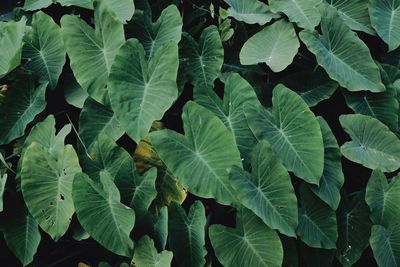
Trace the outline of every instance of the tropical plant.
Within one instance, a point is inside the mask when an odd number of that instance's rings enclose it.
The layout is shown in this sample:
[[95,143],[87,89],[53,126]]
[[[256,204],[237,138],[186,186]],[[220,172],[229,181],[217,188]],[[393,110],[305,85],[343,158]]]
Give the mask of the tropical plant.
[[189,266],[266,267],[287,266],[369,266],[392,267],[400,266],[400,109],[400,0],[24,0],[1,0],[0,9],[0,266],[126,266],[146,267]]

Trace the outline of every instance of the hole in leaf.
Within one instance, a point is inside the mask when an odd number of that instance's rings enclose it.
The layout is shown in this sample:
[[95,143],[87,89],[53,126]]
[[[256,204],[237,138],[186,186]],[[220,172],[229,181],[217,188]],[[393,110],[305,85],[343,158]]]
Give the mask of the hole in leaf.
[[63,195],[61,193],[60,195],[60,199],[63,200],[65,199]]

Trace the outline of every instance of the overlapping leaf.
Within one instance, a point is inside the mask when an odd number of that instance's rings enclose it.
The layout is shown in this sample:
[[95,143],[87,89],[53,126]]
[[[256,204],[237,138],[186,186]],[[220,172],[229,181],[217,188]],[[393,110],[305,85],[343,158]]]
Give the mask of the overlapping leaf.
[[272,19],[280,17],[279,15],[272,13],[269,8],[266,4],[258,0],[224,0],[230,6],[227,11],[228,11],[229,16],[234,18],[239,21],[242,21],[248,24],[255,24],[264,25]]
[[385,267],[400,266],[400,224],[397,223],[387,228],[387,229],[380,225],[374,225],[372,228],[370,240],[370,244],[376,261],[380,267]]
[[166,267],[171,266],[171,262],[173,257],[172,253],[168,251],[163,251],[159,254],[154,246],[154,241],[146,235],[141,238],[136,246],[134,255],[132,261],[133,265],[139,267]]

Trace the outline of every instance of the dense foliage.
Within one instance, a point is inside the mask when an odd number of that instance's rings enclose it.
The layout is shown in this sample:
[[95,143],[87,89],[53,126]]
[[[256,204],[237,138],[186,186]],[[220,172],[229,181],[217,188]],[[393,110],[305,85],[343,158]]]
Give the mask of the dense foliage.
[[399,101],[400,95],[400,0],[56,0],[2,0],[0,4],[0,232],[0,261],[2,266],[110,266],[162,267],[169,266],[370,266],[391,267],[400,266],[400,155]]

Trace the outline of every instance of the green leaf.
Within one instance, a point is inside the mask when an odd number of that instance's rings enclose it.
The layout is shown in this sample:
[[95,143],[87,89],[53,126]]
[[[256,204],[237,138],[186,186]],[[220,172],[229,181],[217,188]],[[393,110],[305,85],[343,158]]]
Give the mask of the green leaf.
[[168,208],[164,205],[160,210],[157,217],[154,220],[153,236],[154,236],[156,247],[162,250],[164,250],[166,246],[167,242],[168,234],[168,220],[169,222],[168,215]]
[[3,201],[3,197],[5,190],[5,188],[7,180],[8,175],[6,173],[0,176],[0,214],[3,210],[4,205]]
[[195,201],[191,207],[187,216],[184,209],[177,204],[172,204],[169,208],[169,220],[168,224],[169,232],[169,245],[179,266],[187,266],[200,267],[204,266],[206,262],[205,257],[207,253],[205,246],[205,235],[206,219],[204,205],[199,201]]
[[400,28],[396,25],[400,24],[400,0],[370,0],[369,5],[369,13],[371,21],[373,27],[381,38],[387,43],[389,47],[389,51],[395,50],[400,44]]
[[109,136],[112,140],[116,141],[124,134],[124,130],[122,128],[120,124],[117,120],[115,114],[108,108],[89,97],[85,102],[79,118],[79,133],[81,137],[82,141],[86,148],[90,147],[95,140],[102,134]]
[[235,190],[238,198],[243,205],[254,212],[269,227],[277,230],[286,235],[296,237],[295,230],[298,224],[297,201],[289,175],[282,163],[276,156],[269,143],[265,141],[261,141],[254,149],[252,156],[252,172],[251,174],[235,166],[232,169],[230,173],[230,181],[232,186]]
[[159,254],[154,246],[154,241],[145,234],[139,241],[135,249],[135,252],[132,261],[136,267],[167,267],[171,266],[171,262],[174,255],[169,251],[163,251]]
[[80,109],[82,109],[84,105],[84,103],[89,96],[87,92],[79,85],[75,79],[72,74],[66,76],[69,78],[66,78],[64,87],[63,88],[64,93],[64,97],[68,104],[69,104]]
[[364,193],[361,193],[351,198],[343,197],[339,207],[337,219],[338,221],[338,235],[336,256],[340,263],[345,267],[350,267],[359,260],[364,250],[368,247],[371,230],[371,222],[369,218],[369,210],[364,200]]
[[288,16],[290,21],[298,24],[298,26],[307,29],[312,30],[320,23],[321,17],[320,13],[317,7],[321,2],[321,0],[270,0],[269,2],[270,8],[274,13],[281,12]]
[[62,34],[70,61],[71,68],[77,81],[88,94],[97,101],[104,103],[107,98],[107,92],[105,88],[114,59],[120,47],[125,41],[123,26],[121,22],[117,20],[110,9],[105,5],[103,1],[95,1],[95,30],[84,21],[75,15],[64,15],[61,20],[61,30]]
[[283,259],[283,250],[281,242],[275,231],[269,228],[255,215],[249,210],[243,208],[237,211],[236,228],[232,228],[221,225],[214,225],[210,226],[209,231],[210,240],[219,261],[225,266],[235,266],[239,267],[252,266],[262,266],[266,267],[273,266],[281,266]]
[[64,235],[68,228],[74,212],[75,211],[71,193],[72,191],[72,184],[75,174],[81,171],[76,153],[73,147],[70,144],[60,148],[59,157],[56,158],[51,155],[45,147],[38,143],[34,142],[26,149],[23,158],[21,173],[21,187],[25,202],[31,214],[37,221],[42,229],[46,232],[56,241]]
[[381,267],[391,267],[400,265],[400,224],[397,223],[385,229],[382,225],[373,225],[370,239],[370,243],[373,253],[374,257],[377,263]]
[[161,159],[175,176],[179,178],[185,188],[195,195],[205,198],[215,198],[217,202],[228,205],[237,202],[233,188],[229,185],[228,170],[232,165],[241,166],[241,161],[239,152],[235,144],[234,137],[218,118],[205,108],[193,102],[190,101],[184,106],[182,115],[183,125],[185,136],[170,130],[155,131],[150,134],[150,139]]
[[342,171],[341,156],[340,150],[338,144],[334,135],[332,131],[326,121],[321,117],[317,117],[318,121],[320,125],[323,138],[324,148],[324,170],[320,181],[319,186],[313,185],[309,188],[322,200],[327,204],[334,210],[337,210],[340,200],[340,189],[344,183],[344,175]]
[[282,82],[284,85],[293,90],[300,95],[310,108],[311,107],[315,106],[320,102],[324,100],[329,99],[334,93],[338,87],[338,83],[330,79],[326,72],[320,69],[318,71],[310,73],[310,72],[303,71],[291,74],[285,78]]
[[264,3],[257,0],[224,0],[230,6],[227,11],[229,16],[234,18],[239,21],[242,21],[248,24],[256,24],[263,25],[272,20],[280,16],[271,12],[268,6]]
[[4,51],[0,55],[0,78],[2,78],[19,65],[21,60],[21,54],[23,43],[23,38],[25,29],[26,19],[24,16],[20,21],[16,22],[14,21],[4,22],[0,22],[0,51]]
[[394,88],[387,87],[386,91],[381,93],[370,93],[358,92],[352,93],[345,91],[343,91],[347,105],[356,113],[370,116],[374,117],[387,125],[391,130],[397,130],[398,126],[398,120],[399,104],[396,98],[396,92]]
[[46,105],[45,94],[47,84],[40,85],[36,88],[33,79],[30,77],[26,76],[24,77],[20,77],[15,83],[11,84],[11,88],[5,88],[5,90],[0,91],[0,144],[6,144],[17,138],[22,136],[24,134],[26,126],[36,117],[36,115],[43,111]]
[[146,58],[152,58],[157,50],[166,44],[173,42],[176,44],[180,43],[182,32],[182,19],[178,9],[175,5],[170,5],[162,11],[156,22],[154,24],[151,20],[151,16],[149,16],[145,13],[135,15],[133,22],[129,27],[132,36],[138,39],[142,44],[146,53]]
[[318,64],[324,68],[332,79],[338,81],[341,86],[346,88],[350,91],[358,91],[367,90],[373,92],[381,92],[386,90],[381,81],[379,70],[372,58],[368,48],[350,29],[340,18],[335,9],[331,7],[323,8],[321,25],[322,35],[315,31],[304,30],[300,34],[300,39],[305,43],[307,47],[316,57]]
[[388,127],[376,119],[368,116],[356,114],[357,115],[342,115],[339,117],[341,125],[353,140],[342,145],[340,149],[343,156],[354,162],[361,164],[366,167],[372,169],[379,169],[385,172],[391,172],[397,170],[400,166],[400,142],[396,135],[390,131]]
[[217,78],[220,73],[223,63],[224,55],[224,51],[218,31],[217,26],[211,25],[203,30],[203,31],[197,43],[189,34],[184,34],[180,46],[180,63],[184,73],[195,86],[213,87],[214,80]]
[[292,63],[294,58],[298,51],[300,44],[293,26],[292,24],[283,20],[280,20],[271,25],[265,27],[260,31],[248,39],[240,51],[240,63],[243,65],[252,65],[265,62],[274,72],[279,72],[283,70]]
[[309,246],[314,248],[335,249],[336,247],[336,241],[338,237],[336,215],[334,211],[326,204],[316,197],[308,187],[303,184],[300,189],[299,225],[297,229],[297,234],[303,242]]
[[246,118],[243,111],[243,108],[246,103],[253,104],[259,102],[253,88],[246,80],[236,73],[231,73],[226,76],[224,80],[225,87],[223,100],[221,100],[216,93],[208,88],[201,87],[194,90],[194,98],[196,102],[212,111],[224,124],[232,133],[234,135],[237,146],[242,155],[248,159],[250,159],[252,150],[257,141],[248,126]]
[[38,77],[40,83],[44,83],[48,82],[48,84],[53,90],[56,86],[66,60],[66,52],[60,29],[60,27],[55,23],[51,17],[40,11],[33,15],[32,24],[32,30],[24,37],[25,44],[22,55],[27,61],[25,67]]
[[328,4],[336,8],[338,13],[342,19],[347,25],[349,27],[353,30],[360,31],[373,35],[375,35],[375,32],[371,25],[370,18],[368,12],[368,0],[355,0],[351,1],[343,0],[325,0]]
[[176,82],[178,67],[178,50],[177,45],[171,42],[158,49],[152,58],[146,62],[143,46],[135,39],[130,39],[121,48],[116,58],[111,71],[108,87],[112,107],[116,115],[118,120],[131,138],[137,143],[149,132],[153,121],[160,120],[176,99],[178,92]]
[[367,185],[366,191],[366,195],[365,199],[371,211],[371,219],[374,224],[378,224],[383,226],[388,227],[392,222],[397,221],[400,216],[400,208],[398,204],[398,200],[400,199],[400,176],[395,176],[389,184],[386,177],[382,172],[378,170],[374,170],[372,173]]
[[[134,1],[130,0],[103,0],[107,5],[115,14],[120,21],[125,23],[126,21],[130,21],[134,15],[135,9]],[[71,0],[74,1],[76,0]]]
[[120,203],[120,194],[117,188],[107,173],[101,171],[100,176],[100,182],[97,183],[89,178],[86,174],[82,173],[76,175],[74,181],[72,194],[78,219],[85,231],[95,240],[107,249],[114,253],[123,256],[132,257],[133,243],[129,236],[134,226],[135,220],[135,214],[133,210],[126,206]]
[[272,101],[273,105],[271,113],[260,105],[246,105],[244,111],[250,128],[258,140],[267,140],[271,145],[277,155],[283,162],[286,168],[297,176],[310,183],[318,185],[323,171],[324,159],[324,152],[323,141],[320,127],[316,118],[302,98],[294,92],[280,84],[274,87]]
[[59,3],[64,6],[77,5],[81,5],[90,3],[93,0],[25,0],[24,7],[23,5],[23,10],[28,11],[32,11],[48,7],[54,3]]
[[35,254],[36,254],[41,238],[37,223],[33,217],[29,214],[24,206],[14,206],[13,209],[8,209],[6,216],[2,219],[1,224],[2,230],[4,234],[4,239],[8,247],[19,260],[23,266],[26,266],[32,262]]

